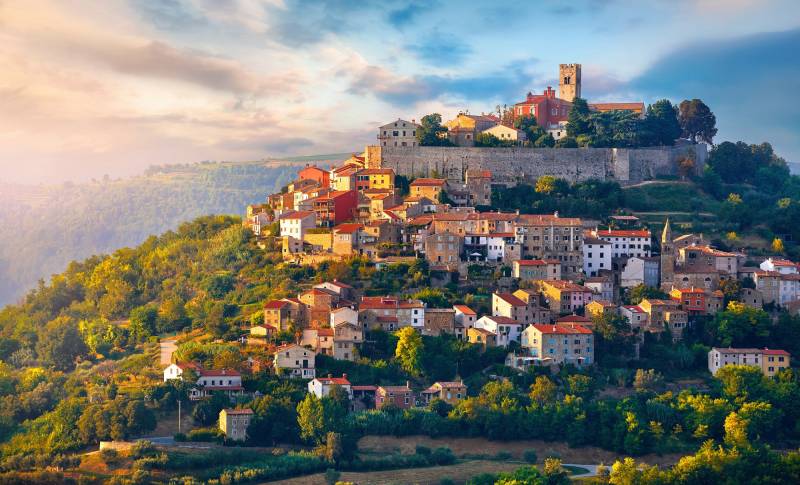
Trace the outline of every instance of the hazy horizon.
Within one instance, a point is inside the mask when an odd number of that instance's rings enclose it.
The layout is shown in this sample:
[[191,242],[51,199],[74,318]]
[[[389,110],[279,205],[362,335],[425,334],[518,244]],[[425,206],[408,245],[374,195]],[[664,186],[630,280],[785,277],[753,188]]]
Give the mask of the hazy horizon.
[[150,165],[219,160],[258,160],[266,157],[355,151],[374,141],[377,126],[398,117],[412,119],[437,111],[447,118],[466,108],[475,114],[519,101],[527,93],[555,85],[558,63],[582,62],[584,97],[597,101],[702,98],[718,116],[719,140],[770,141],[788,162],[800,160],[799,65],[794,57],[800,48],[800,4],[792,1],[692,0],[639,2],[582,0],[568,6],[517,4],[467,7],[444,0],[429,5],[407,0],[387,6],[378,2],[331,2],[232,0],[222,10],[206,0],[112,0],[104,2],[37,0],[6,0],[0,4],[0,58],[5,70],[0,82],[0,169],[6,182],[53,183],[135,175]]

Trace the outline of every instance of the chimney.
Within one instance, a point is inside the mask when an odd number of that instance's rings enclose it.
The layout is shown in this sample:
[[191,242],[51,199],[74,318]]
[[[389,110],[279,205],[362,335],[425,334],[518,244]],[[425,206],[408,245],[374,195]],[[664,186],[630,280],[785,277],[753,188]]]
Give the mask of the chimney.
[[406,382],[406,387],[409,388],[410,388],[410,382],[408,379]]
[[343,373],[342,376],[343,379],[347,379],[347,373]]

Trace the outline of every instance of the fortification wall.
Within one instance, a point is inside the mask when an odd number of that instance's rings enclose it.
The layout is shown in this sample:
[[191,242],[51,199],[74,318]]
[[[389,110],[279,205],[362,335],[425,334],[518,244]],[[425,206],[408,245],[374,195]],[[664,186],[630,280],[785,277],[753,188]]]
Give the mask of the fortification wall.
[[512,184],[520,182],[532,182],[542,175],[552,175],[573,182],[584,181],[590,179],[616,180],[623,184],[635,183],[662,175],[677,175],[678,160],[688,156],[695,160],[695,171],[701,174],[706,158],[706,145],[687,145],[678,147],[663,147],[636,149],[590,148],[488,148],[466,147],[379,147],[382,166],[394,169],[397,174],[407,176],[430,176],[434,174],[453,180],[463,180],[467,168],[491,170],[494,182]]

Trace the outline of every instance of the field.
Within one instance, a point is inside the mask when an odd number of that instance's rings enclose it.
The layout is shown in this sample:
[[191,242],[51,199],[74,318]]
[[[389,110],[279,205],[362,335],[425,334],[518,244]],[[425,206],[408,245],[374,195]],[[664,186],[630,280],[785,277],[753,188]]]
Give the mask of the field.
[[[521,460],[525,450],[535,450],[540,463],[548,456],[560,458],[563,463],[586,464],[611,464],[616,460],[623,458],[620,454],[594,447],[571,448],[562,442],[548,442],[540,440],[508,441],[490,441],[483,438],[451,438],[435,439],[424,436],[393,437],[389,436],[367,436],[359,440],[359,450],[363,453],[386,453],[399,452],[405,454],[413,454],[417,445],[433,448],[444,446],[449,447],[457,457],[472,456],[494,456],[500,452],[510,453],[514,459]],[[658,456],[653,454],[641,456],[636,459],[649,464],[668,465],[675,464],[682,455],[676,454]]]

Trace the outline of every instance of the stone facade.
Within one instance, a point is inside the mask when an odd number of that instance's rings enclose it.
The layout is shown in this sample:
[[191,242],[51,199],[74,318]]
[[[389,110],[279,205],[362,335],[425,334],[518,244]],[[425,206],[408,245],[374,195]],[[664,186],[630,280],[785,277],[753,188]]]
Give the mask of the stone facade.
[[613,148],[525,148],[521,147],[495,148],[445,147],[371,147],[370,154],[374,159],[380,153],[381,166],[393,169],[397,175],[409,177],[430,177],[433,172],[457,182],[464,180],[467,169],[491,170],[493,183],[513,185],[519,182],[533,183],[539,176],[550,175],[576,182],[592,179],[615,180],[623,184],[637,183],[661,175],[677,175],[677,161],[690,155],[695,161],[695,170],[698,175],[702,173],[707,157],[706,144],[669,147],[658,147],[631,149]]

